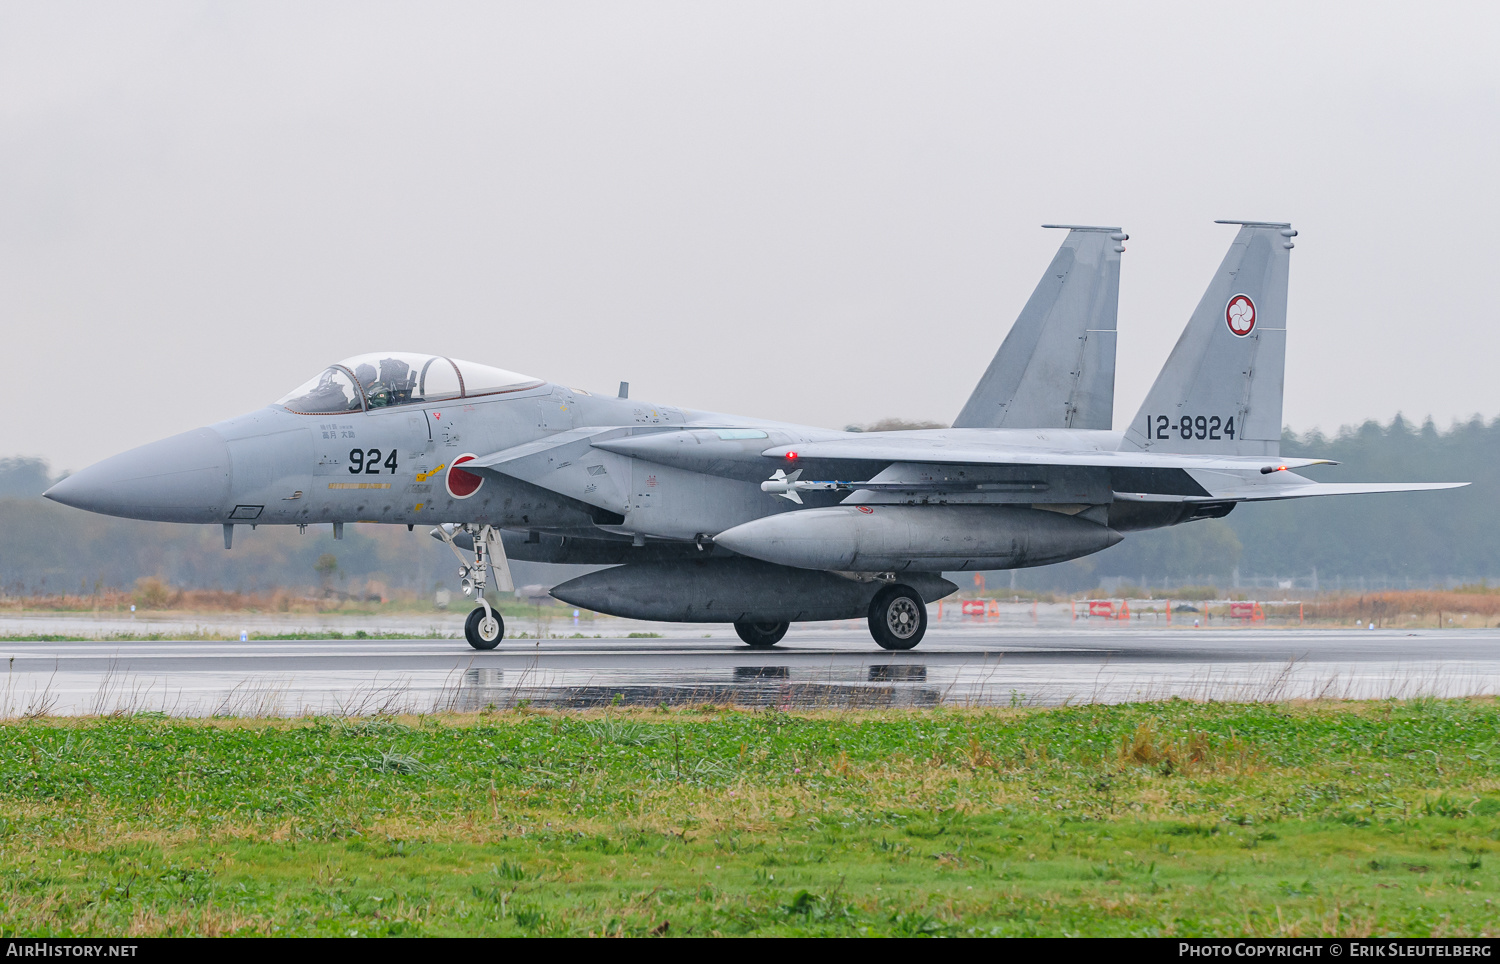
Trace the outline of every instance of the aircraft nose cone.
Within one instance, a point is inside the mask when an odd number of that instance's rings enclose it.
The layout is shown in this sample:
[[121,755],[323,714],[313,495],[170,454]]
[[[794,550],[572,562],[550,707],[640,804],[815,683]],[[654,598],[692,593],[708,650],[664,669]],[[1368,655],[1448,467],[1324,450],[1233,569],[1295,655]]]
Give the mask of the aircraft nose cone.
[[99,462],[57,483],[43,494],[51,500],[88,511],[136,519],[179,522],[222,522],[230,492],[230,459],[225,439],[210,428],[201,428],[140,447]]

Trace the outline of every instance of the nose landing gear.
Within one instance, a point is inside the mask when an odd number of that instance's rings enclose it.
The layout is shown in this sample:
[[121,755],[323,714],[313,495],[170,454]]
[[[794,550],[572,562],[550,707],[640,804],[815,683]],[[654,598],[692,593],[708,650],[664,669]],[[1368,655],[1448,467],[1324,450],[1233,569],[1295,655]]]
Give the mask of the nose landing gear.
[[[499,530],[492,526],[464,524],[460,526],[445,525],[432,529],[432,534],[446,543],[459,559],[461,583],[464,593],[476,597],[480,605],[471,612],[465,621],[465,638],[476,650],[493,650],[504,636],[504,618],[493,609],[485,595],[489,571],[494,570],[495,588],[500,591],[513,591],[514,587]],[[454,541],[453,534],[456,530],[471,533],[475,561],[470,564]]]

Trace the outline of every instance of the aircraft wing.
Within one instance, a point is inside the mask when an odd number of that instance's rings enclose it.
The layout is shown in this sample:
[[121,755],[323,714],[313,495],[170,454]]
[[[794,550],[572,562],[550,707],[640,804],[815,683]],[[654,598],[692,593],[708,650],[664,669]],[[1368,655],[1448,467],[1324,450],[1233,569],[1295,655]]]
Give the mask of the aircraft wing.
[[[817,473],[832,472],[834,480],[779,476],[761,484],[762,490],[787,495],[823,490],[850,493],[848,502],[903,500],[913,494],[946,500],[994,502],[1227,502],[1280,500],[1318,496],[1444,489],[1468,483],[1316,483],[1289,470],[1333,462],[1323,459],[1154,452],[1050,443],[1044,434],[1035,445],[967,430],[956,437],[948,430],[803,440],[762,448],[766,441],[740,437],[760,431],[702,430],[655,432],[633,437],[624,428],[590,427],[564,432],[472,460],[464,468],[507,475],[618,515],[626,512],[632,459],[643,459],[711,475],[765,479],[768,465],[818,465]],[[887,463],[874,477],[863,476],[873,463]],[[839,472],[838,462],[849,462],[849,473]]]
[[[1460,487],[1469,483],[1318,483],[1288,470],[1336,462],[1324,459],[1210,455],[1032,447],[934,435],[925,437],[881,437],[819,441],[768,448],[761,454],[779,459],[866,462],[891,460],[893,468],[866,483],[839,483],[838,489],[872,492],[896,491],[957,490],[950,473],[922,471],[920,465],[1023,466],[1049,470],[1110,469],[1114,500],[1150,502],[1229,502],[1282,500],[1317,496],[1422,491]],[[779,487],[814,490],[828,484],[809,481]],[[972,489],[1000,488],[988,480],[975,477]],[[943,474],[943,482],[923,482],[924,475]],[[873,496],[856,496],[851,501],[864,502]]]
[[1285,459],[1272,457],[1200,455],[1002,445],[976,440],[929,437],[906,438],[882,436],[865,439],[841,439],[777,446],[761,452],[768,457],[805,459],[989,465],[1083,466],[1108,468],[1183,469],[1257,471],[1263,468],[1293,468],[1336,463],[1326,459]]

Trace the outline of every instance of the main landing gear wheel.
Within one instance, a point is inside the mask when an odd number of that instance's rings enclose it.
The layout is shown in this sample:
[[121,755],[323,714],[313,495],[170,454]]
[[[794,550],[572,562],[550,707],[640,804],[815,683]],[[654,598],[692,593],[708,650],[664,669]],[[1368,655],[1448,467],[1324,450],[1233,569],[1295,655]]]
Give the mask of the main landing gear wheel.
[[894,585],[881,590],[871,602],[868,619],[870,631],[878,645],[887,650],[910,650],[922,640],[927,624],[926,605],[916,591],[904,585]]
[[503,619],[498,612],[488,611],[482,606],[473,610],[466,619],[465,628],[465,636],[470,645],[477,650],[493,650],[503,637],[504,631]]
[[778,643],[785,635],[789,627],[789,622],[758,622],[742,620],[734,622],[734,628],[742,640],[752,648],[761,649],[769,649]]

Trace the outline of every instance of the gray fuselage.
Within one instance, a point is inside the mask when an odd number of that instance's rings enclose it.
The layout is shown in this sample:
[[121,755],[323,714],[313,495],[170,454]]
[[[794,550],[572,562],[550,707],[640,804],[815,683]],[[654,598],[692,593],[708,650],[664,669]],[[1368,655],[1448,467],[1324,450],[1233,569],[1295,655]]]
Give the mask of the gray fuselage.
[[[364,522],[415,526],[454,522],[488,524],[508,530],[506,545],[515,557],[540,561],[613,563],[667,556],[741,524],[776,514],[841,503],[841,493],[810,493],[800,505],[761,490],[760,484],[777,466],[794,464],[811,478],[825,468],[810,460],[772,460],[760,454],[768,447],[850,437],[850,433],[701,412],[582,392],[545,382],[520,391],[430,404],[399,405],[360,412],[307,415],[272,406],[135,449],[91,466],[54,486],[49,498],[95,512],[164,522],[293,525]],[[549,465],[532,470],[536,484],[503,472],[480,470],[484,482],[467,498],[456,497],[445,480],[456,459],[508,451],[581,431],[577,445],[555,445]],[[972,434],[993,443],[1054,449],[1110,451],[1119,445],[1119,433],[1090,430],[948,430],[902,435],[959,439]],[[1118,531],[1172,524],[1190,516],[1184,505],[1116,503],[1101,522]],[[660,462],[608,450],[651,435],[690,442]],[[840,462],[826,470],[871,479],[890,467],[889,461]],[[998,497],[1011,508],[1074,498],[1063,491]],[[1108,472],[1098,469],[1090,500],[1093,504],[1110,503]],[[741,429],[746,438],[700,440],[704,427]],[[578,474],[574,487],[561,495],[552,477]],[[649,541],[644,552],[624,552],[637,535]]]

